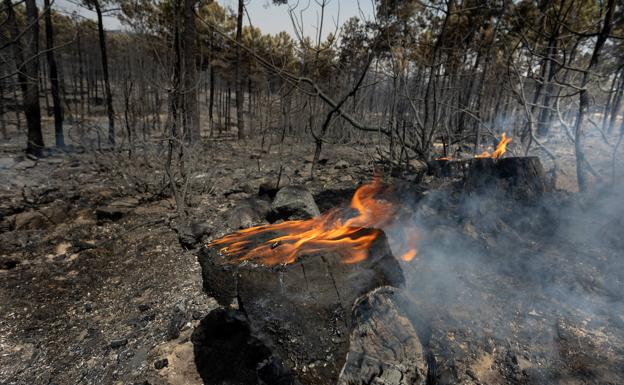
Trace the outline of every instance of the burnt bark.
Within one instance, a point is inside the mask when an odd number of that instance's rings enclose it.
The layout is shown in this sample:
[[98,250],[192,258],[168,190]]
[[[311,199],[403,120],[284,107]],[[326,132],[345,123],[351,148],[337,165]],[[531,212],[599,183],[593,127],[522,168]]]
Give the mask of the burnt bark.
[[349,337],[353,329],[352,307],[358,297],[384,285],[402,286],[404,282],[401,268],[390,252],[385,236],[380,235],[371,248],[369,258],[357,264],[344,264],[340,255],[333,252],[320,252],[302,256],[291,265],[268,267],[249,262],[232,261],[221,255],[216,248],[204,248],[200,251],[199,260],[202,270],[204,290],[222,305],[228,307],[234,300],[246,316],[253,337],[261,340],[293,375],[303,384],[321,384],[336,383],[350,347]]
[[[34,1],[27,1],[27,15],[29,22],[35,21],[26,34],[27,41],[24,46],[20,38],[20,33],[14,8],[11,0],[4,0],[4,4],[7,15],[6,21],[10,36],[15,64],[17,71],[18,82],[22,93],[23,103],[23,107],[26,117],[28,129],[27,144],[26,152],[36,156],[40,156],[44,145],[41,129],[40,110],[39,104],[38,73],[39,68],[38,59],[38,25],[36,21],[38,17],[38,10]],[[19,131],[20,125],[20,120],[16,108],[16,115]],[[14,88],[14,92],[17,102],[17,95]]]
[[46,8],[45,15],[46,55],[49,71],[49,75],[51,87],[51,91],[53,102],[53,110],[55,129],[55,142],[56,146],[61,148],[65,146],[63,128],[63,108],[60,93],[60,88],[57,64],[54,49],[54,32],[51,15],[51,8],[49,0],[44,0],[44,7]]
[[183,121],[186,139],[191,142],[198,140],[200,136],[198,96],[198,78],[195,60],[196,50],[196,30],[194,8],[197,0],[184,0],[183,7],[182,51],[183,55],[182,66],[183,91],[181,96],[183,101],[184,110]]
[[41,118],[39,96],[39,86],[38,82],[39,76],[39,38],[38,9],[35,0],[26,0],[26,14],[29,26],[26,35],[26,43],[24,47],[25,60],[22,67],[25,74],[25,84],[23,87],[23,100],[28,129],[28,133],[27,152],[36,156],[41,156],[44,145],[41,124]]
[[236,102],[237,116],[238,138],[243,140],[246,136],[244,121],[244,113],[243,109],[244,99],[244,92],[243,87],[241,55],[242,33],[244,2],[243,0],[238,0],[237,28],[236,31]]
[[453,178],[460,179],[463,186],[463,191],[468,193],[477,192],[485,194],[500,194],[527,203],[537,203],[544,192],[551,188],[546,178],[542,165],[538,157],[511,157],[502,159],[482,158],[477,158],[462,160],[436,160],[428,162],[428,174],[438,177]]
[[593,50],[590,62],[583,74],[581,89],[579,93],[579,108],[575,125],[574,135],[575,141],[575,149],[577,178],[579,191],[587,191],[587,181],[584,168],[586,162],[582,144],[583,132],[583,124],[589,106],[590,96],[587,88],[590,78],[590,74],[593,68],[597,65],[600,58],[602,49],[606,41],[610,34],[613,24],[613,17],[615,10],[615,0],[609,0],[606,5],[604,21],[600,32],[597,37],[596,43]]
[[103,16],[99,0],[89,0],[96,12],[97,16],[99,47],[100,49],[104,82],[106,103],[108,119],[108,140],[111,145],[115,146],[115,135],[114,112],[109,74],[108,57],[107,51],[106,38],[103,23]]

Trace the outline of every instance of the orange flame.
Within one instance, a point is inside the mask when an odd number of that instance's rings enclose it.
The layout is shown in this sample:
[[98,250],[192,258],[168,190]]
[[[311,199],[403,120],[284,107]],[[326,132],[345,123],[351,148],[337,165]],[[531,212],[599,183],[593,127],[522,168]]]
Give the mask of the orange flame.
[[[301,255],[321,251],[333,251],[342,255],[344,263],[356,263],[366,259],[371,246],[380,233],[380,228],[390,223],[397,211],[397,207],[387,201],[376,197],[382,188],[380,181],[376,178],[373,182],[362,186],[354,193],[349,210],[332,210],[318,217],[306,220],[297,220],[248,228],[210,242],[208,246],[222,246],[219,251],[224,255],[238,261],[251,260],[267,265],[287,264],[292,263]],[[407,262],[416,256],[416,246],[412,243],[402,257]],[[258,245],[254,244],[259,240],[266,240]]]
[[507,145],[513,140],[510,136],[508,139],[505,133],[503,133],[500,141],[496,148],[496,150],[491,154],[487,151],[475,156],[475,158],[490,158],[497,159],[501,157],[505,154]]
[[[474,156],[474,158],[489,158],[498,159],[502,157],[506,152],[506,148],[508,144],[512,141],[511,137],[507,138],[506,133],[502,133],[501,139],[497,147],[494,152],[490,154],[488,151],[484,151],[480,154]],[[452,157],[441,157],[434,160],[452,160]]]

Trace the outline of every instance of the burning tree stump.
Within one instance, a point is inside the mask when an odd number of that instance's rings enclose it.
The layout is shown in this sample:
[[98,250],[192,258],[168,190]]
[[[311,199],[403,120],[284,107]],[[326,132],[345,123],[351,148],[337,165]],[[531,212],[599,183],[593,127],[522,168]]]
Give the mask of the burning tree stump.
[[437,177],[458,178],[462,180],[465,191],[470,192],[487,192],[496,191],[503,192],[515,199],[530,202],[540,198],[543,192],[547,190],[547,184],[542,165],[538,157],[511,157],[502,159],[484,158],[474,158],[462,160],[435,160],[428,162],[429,174]]
[[272,266],[259,265],[250,261],[241,261],[233,263],[231,257],[222,256],[217,247],[203,247],[198,257],[202,268],[204,290],[224,306],[229,306],[236,298],[240,310],[246,315],[252,337],[260,339],[292,375],[303,384],[333,384],[337,382],[349,349],[353,323],[352,308],[357,298],[381,286],[401,286],[404,282],[402,271],[398,263],[392,255],[384,234],[380,233],[369,249],[369,258],[357,263],[347,264],[339,253],[330,251],[312,252],[300,256],[292,264]]

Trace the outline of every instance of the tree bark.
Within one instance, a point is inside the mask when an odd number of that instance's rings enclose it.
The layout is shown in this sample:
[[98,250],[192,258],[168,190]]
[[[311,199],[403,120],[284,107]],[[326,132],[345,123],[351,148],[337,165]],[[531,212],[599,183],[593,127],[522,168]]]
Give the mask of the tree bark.
[[54,33],[51,15],[50,0],[44,0],[45,14],[46,54],[49,71],[49,75],[51,86],[51,91],[53,102],[53,109],[55,128],[55,142],[56,146],[61,148],[65,146],[63,130],[63,108],[60,95],[60,89],[57,65],[54,50]]
[[108,139],[110,144],[114,146],[115,144],[115,136],[114,113],[112,98],[112,94],[109,77],[108,59],[107,54],[106,38],[103,23],[103,16],[99,0],[90,0],[94,7],[97,14],[98,24],[98,33],[101,56],[105,90],[106,105],[109,124],[108,131]]
[[23,100],[28,129],[28,133],[27,152],[32,155],[41,156],[44,145],[41,124],[41,118],[39,96],[39,86],[38,82],[39,74],[39,38],[38,9],[35,0],[26,0],[26,14],[29,31],[25,34],[27,41],[24,47],[25,61],[22,66],[25,74],[25,82]]
[[599,34],[588,66],[583,74],[581,89],[579,96],[579,108],[575,126],[575,151],[577,174],[577,178],[579,191],[587,191],[587,182],[584,168],[585,162],[585,158],[582,146],[583,128],[583,122],[589,106],[590,97],[587,88],[590,78],[590,73],[597,64],[600,58],[601,51],[611,31],[612,27],[613,16],[615,9],[615,0],[608,0],[606,7],[605,17],[603,25]]
[[243,81],[242,77],[241,60],[242,29],[244,5],[244,0],[238,0],[237,28],[236,33],[236,103],[237,115],[238,139],[244,139],[246,135],[244,124],[244,113],[243,108],[244,100]]
[[185,130],[185,136],[188,141],[193,142],[200,138],[198,95],[198,80],[195,60],[196,50],[196,30],[194,8],[196,0],[184,0],[183,19],[183,38],[182,42],[183,46],[182,53],[183,57],[182,61],[183,65],[182,71],[183,87],[182,98],[184,106],[183,122]]

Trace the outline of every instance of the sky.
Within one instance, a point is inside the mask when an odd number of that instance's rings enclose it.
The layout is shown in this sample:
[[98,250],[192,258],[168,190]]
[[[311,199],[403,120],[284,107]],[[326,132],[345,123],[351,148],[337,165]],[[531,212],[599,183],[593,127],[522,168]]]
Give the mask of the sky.
[[[274,34],[284,30],[294,36],[294,28],[289,13],[289,7],[295,7],[297,18],[302,19],[303,32],[305,36],[316,37],[321,7],[317,4],[324,0],[289,0],[289,6],[284,5],[278,6],[273,5],[271,0],[246,0],[247,14],[244,19],[244,24],[248,26],[250,18],[253,25],[260,28],[263,32]],[[373,13],[373,0],[325,0],[327,4],[325,11],[325,19],[322,33],[323,37],[336,31],[336,25],[340,26],[351,17],[355,16],[369,18]],[[80,0],[55,0],[53,7],[58,10],[67,14],[75,12],[84,17],[95,19],[95,13],[77,5]],[[104,23],[107,30],[117,30],[122,28],[121,23],[114,17],[106,17]],[[225,8],[237,9],[237,0],[216,0]]]

